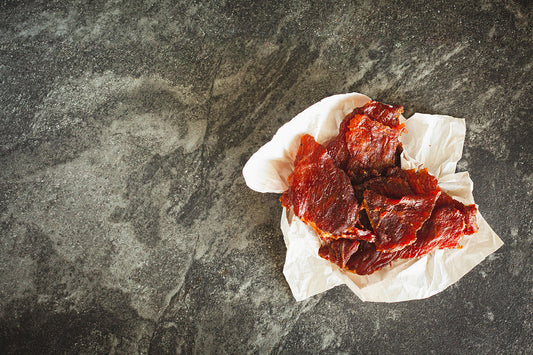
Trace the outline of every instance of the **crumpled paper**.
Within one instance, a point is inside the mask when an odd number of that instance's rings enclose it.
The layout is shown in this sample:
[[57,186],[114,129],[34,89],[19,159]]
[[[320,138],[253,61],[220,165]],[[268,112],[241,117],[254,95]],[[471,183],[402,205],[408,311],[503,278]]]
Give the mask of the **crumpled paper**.
[[[299,301],[345,283],[362,301],[383,302],[395,302],[426,298],[442,291],[454,283],[502,245],[502,241],[478,212],[477,216],[479,228],[478,233],[463,237],[461,249],[446,249],[438,250],[417,259],[395,260],[391,265],[369,275],[363,276],[342,270],[334,264],[318,256],[320,241],[314,230],[299,220],[292,212],[283,208],[281,219],[281,228],[287,248],[287,253],[283,271],[295,299]],[[357,92],[327,97],[306,109],[280,128],[270,142],[261,147],[249,160],[243,169],[244,180],[251,189],[261,192],[283,193],[288,187],[287,178],[291,172],[301,136],[306,133],[312,135],[318,143],[323,144],[337,135],[340,124],[344,117],[356,107],[362,106],[371,99]],[[461,158],[466,129],[464,120],[448,116],[416,113],[404,122],[407,132],[400,137],[404,150],[401,157],[401,164],[404,169],[425,168],[438,179],[441,189],[465,204],[473,204],[473,184],[467,172],[455,173],[457,161]]]

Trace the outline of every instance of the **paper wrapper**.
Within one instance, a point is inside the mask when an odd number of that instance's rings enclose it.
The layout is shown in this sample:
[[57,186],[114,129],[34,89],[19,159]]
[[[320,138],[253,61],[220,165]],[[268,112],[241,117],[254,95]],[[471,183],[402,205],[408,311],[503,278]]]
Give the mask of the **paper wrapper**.
[[[281,226],[287,251],[283,272],[296,300],[300,301],[344,283],[363,301],[384,302],[395,302],[426,298],[440,292],[457,281],[485,258],[504,244],[478,212],[477,217],[479,232],[463,238],[460,249],[441,249],[416,259],[394,260],[391,265],[369,275],[363,276],[342,270],[334,264],[317,256],[320,244],[318,235],[289,211],[282,209]],[[257,151],[249,160],[242,171],[248,187],[260,192],[282,193],[288,188],[287,177],[291,172],[301,136],[306,133],[312,135],[318,143],[323,144],[338,134],[338,129],[343,118],[355,108],[363,105],[371,99],[357,92],[328,97],[306,109],[280,128],[271,140]],[[466,204],[474,203],[472,192],[473,184],[467,172],[455,173],[457,161],[461,158],[466,129],[464,120],[447,116],[416,113],[405,122],[406,132],[400,137],[404,150],[401,157],[401,164],[403,169],[425,168],[438,179],[440,188],[456,199]]]

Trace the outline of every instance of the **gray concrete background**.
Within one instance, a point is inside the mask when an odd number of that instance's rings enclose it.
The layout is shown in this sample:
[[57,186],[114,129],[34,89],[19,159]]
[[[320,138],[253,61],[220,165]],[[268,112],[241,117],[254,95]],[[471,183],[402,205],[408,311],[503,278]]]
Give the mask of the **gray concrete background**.
[[[1,2],[0,17],[0,352],[14,353],[216,353],[271,352],[278,353],[533,353],[532,196],[533,192],[532,55],[532,4],[527,1],[390,2],[386,1],[310,2],[300,1],[229,2],[223,1],[195,2]],[[285,249],[279,227],[279,195],[257,193],[246,188],[240,172],[244,163],[285,121],[326,95],[358,91],[384,102],[405,105],[407,117],[415,112],[447,114],[467,119],[467,135],[460,170],[469,170],[474,182],[474,195],[483,215],[506,244],[451,288],[429,299],[395,304],[363,303],[343,286],[296,304],[282,275]]]

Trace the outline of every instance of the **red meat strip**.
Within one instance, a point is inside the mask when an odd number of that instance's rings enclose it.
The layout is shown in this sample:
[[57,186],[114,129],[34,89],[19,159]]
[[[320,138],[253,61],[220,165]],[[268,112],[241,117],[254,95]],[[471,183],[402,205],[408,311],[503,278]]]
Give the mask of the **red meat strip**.
[[329,240],[324,243],[319,250],[319,256],[334,263],[342,268],[346,267],[346,264],[357,250],[359,246],[360,242],[355,240],[347,239],[339,239],[335,240]]
[[408,182],[404,179],[400,177],[394,176],[379,176],[366,181],[359,185],[354,185],[354,191],[358,200],[362,201],[364,191],[371,190],[381,195],[388,197],[388,198],[399,199],[405,196],[414,194]]
[[479,229],[479,227],[477,223],[477,210],[476,206],[473,204],[471,205],[463,205],[463,208],[459,210],[461,210],[465,219],[465,223],[464,234],[469,235],[476,233]]
[[389,174],[393,176],[397,176],[406,180],[415,194],[429,194],[435,191],[440,191],[440,195],[436,203],[435,208],[450,206],[460,211],[464,219],[464,226],[463,233],[467,235],[472,234],[478,231],[477,219],[476,218],[477,209],[475,205],[466,205],[454,199],[439,188],[437,179],[428,173],[426,168],[416,173],[415,170],[404,170],[397,168],[389,170]]
[[318,230],[317,232],[322,240],[326,241],[332,239],[338,239],[338,238],[354,240],[361,240],[369,242],[376,242],[376,236],[371,229],[362,229],[355,227],[348,232],[341,235],[333,235],[330,233]]
[[419,195],[404,196],[400,199],[391,199],[378,194],[370,189],[364,192],[363,207],[366,211],[374,231],[377,237],[376,242],[376,248],[378,251],[393,252],[401,249],[413,243],[416,238],[416,233],[430,216],[439,193],[419,196]]
[[439,207],[448,206],[452,206],[459,210],[462,214],[464,218],[464,234],[469,235],[478,232],[478,227],[476,213],[477,215],[477,209],[474,204],[470,205],[465,205],[458,201],[453,199],[452,197],[447,194],[443,192],[437,201],[436,206]]
[[333,140],[329,142],[326,146],[327,151],[333,160],[335,165],[341,169],[345,171],[349,160],[350,156],[346,143],[346,133],[348,130],[348,125],[350,121],[354,115],[353,113],[346,116],[342,122],[339,128],[339,133]]
[[423,169],[418,172],[414,169],[410,170],[405,170],[398,168],[393,168],[388,171],[388,175],[391,176],[397,177],[406,181],[409,185],[414,194],[420,195],[431,194],[441,190],[438,186],[438,182],[436,178],[428,173],[427,169]]
[[433,194],[440,191],[437,180],[424,169],[419,172],[412,170],[403,170],[397,167],[387,169],[384,176],[379,176],[368,180],[361,184],[353,186],[357,198],[362,198],[362,195],[365,190],[371,190],[389,198],[398,199],[404,196],[411,195],[422,195]]
[[362,182],[370,177],[377,176],[387,168],[395,166],[396,162],[396,154],[401,145],[398,139],[404,127],[392,128],[375,121],[364,115],[355,115],[350,121],[348,125],[348,130],[345,135],[347,149],[350,155],[346,169],[353,182]]
[[404,111],[402,105],[396,105],[392,106],[376,101],[370,101],[363,106],[354,110],[354,114],[362,114],[367,116],[374,120],[383,124],[390,127],[397,127],[400,125],[399,120],[400,115]]
[[391,106],[375,101],[370,101],[363,106],[355,109],[345,117],[340,126],[338,136],[325,146],[328,152],[328,153],[333,159],[336,166],[346,171],[350,158],[350,153],[347,146],[346,139],[346,134],[349,130],[348,126],[352,118],[357,115],[366,117],[371,120],[378,122],[386,126],[393,128],[397,130],[402,128],[399,122],[399,116],[403,111],[403,107],[399,105]]
[[440,208],[436,208],[430,219],[417,234],[417,240],[411,245],[399,252],[399,258],[415,258],[426,254],[437,248],[453,248],[457,247],[459,242],[463,237],[464,221],[463,214],[457,209],[450,206]]
[[[462,214],[459,210],[452,207],[442,207],[435,210],[431,217],[417,233],[417,238],[415,242],[401,250],[389,253],[376,250],[375,244],[365,242],[361,242],[357,251],[346,264],[346,269],[361,275],[365,275],[370,274],[388,265],[394,260],[402,258],[413,258],[425,255],[438,248],[456,248],[463,235],[463,218]],[[329,247],[330,249],[336,247],[336,245]]]
[[281,197],[282,205],[287,208],[293,207],[294,214],[321,234],[322,231],[337,236],[350,233],[356,226],[358,218],[359,206],[356,199],[349,179],[345,172],[338,168],[322,146],[316,142],[311,135],[303,135],[301,140],[296,159],[294,171],[288,177],[289,188]]
[[388,170],[385,175],[370,179],[359,185],[354,185],[354,189],[357,199],[361,201],[363,193],[367,189],[389,198],[398,199],[407,195],[417,195],[432,194],[440,191],[441,193],[436,203],[436,207],[452,206],[459,210],[464,217],[465,226],[463,232],[468,235],[478,231],[476,216],[477,208],[473,205],[465,205],[440,190],[437,179],[428,173],[426,168],[418,172],[414,170],[405,170],[395,167]]
[[361,275],[365,275],[370,274],[390,264],[394,260],[398,258],[399,252],[384,253],[376,250],[376,247],[374,243],[361,242],[357,251],[346,264],[346,269]]

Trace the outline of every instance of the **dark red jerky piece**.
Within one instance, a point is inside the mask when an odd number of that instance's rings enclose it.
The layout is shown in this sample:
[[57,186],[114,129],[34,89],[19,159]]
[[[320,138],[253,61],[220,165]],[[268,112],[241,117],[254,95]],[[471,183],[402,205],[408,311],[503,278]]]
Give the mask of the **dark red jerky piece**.
[[[369,101],[364,106],[356,108],[344,118],[339,128],[339,133],[336,138],[329,142],[326,146],[328,153],[334,161],[336,166],[346,171],[350,158],[350,154],[347,147],[346,140],[346,135],[350,121],[355,115],[363,115],[386,126],[398,129],[400,128],[399,117],[403,111],[403,107],[399,105],[391,106],[375,101]],[[401,152],[401,145],[399,149]]]
[[336,240],[331,240],[327,241],[320,247],[319,252],[319,256],[334,263],[343,269],[352,256],[357,250],[359,245],[359,241],[348,239],[338,239]]
[[361,207],[359,214],[359,218],[358,225],[363,229],[369,230],[373,230],[369,219],[367,214],[365,210]]
[[354,185],[354,191],[356,196],[361,202],[363,198],[363,194],[365,190],[371,190],[381,195],[388,197],[388,198],[399,199],[404,196],[414,194],[408,182],[404,179],[400,177],[394,176],[382,176],[370,179],[359,185]]
[[469,235],[476,233],[479,229],[479,227],[477,223],[477,210],[476,206],[474,204],[470,205],[462,205],[465,207],[460,211],[462,211],[464,218],[465,226],[464,230],[464,234]]
[[352,184],[359,184],[369,179],[375,178],[380,176],[380,172],[379,170],[361,165],[356,159],[350,159],[346,167],[346,171],[351,180]]
[[346,269],[361,275],[365,275],[370,274],[390,264],[394,260],[398,258],[399,252],[384,253],[376,250],[375,244],[365,242],[361,242],[357,251],[346,264]]
[[413,169],[409,170],[405,170],[398,168],[394,168],[387,171],[387,175],[397,177],[406,181],[409,185],[414,194],[421,195],[427,194],[431,194],[438,190],[439,192],[438,182],[436,178],[428,173],[427,169],[423,169],[417,172],[417,171]]
[[376,250],[375,245],[371,243],[361,242],[358,250],[351,258],[346,266],[347,269],[361,275],[365,275],[370,274],[388,265],[394,260],[402,258],[410,258],[419,257],[429,253],[437,248],[456,248],[462,237],[463,219],[461,212],[457,209],[452,207],[443,207],[434,210],[432,216],[425,222],[423,226],[417,233],[417,238],[415,242],[401,250],[394,252],[384,252]]
[[[361,229],[357,227],[353,227],[346,233],[339,235],[335,235],[315,228],[315,230],[319,236],[323,241],[338,239],[364,240],[370,242],[375,242],[376,238],[375,234],[369,229]],[[361,215],[359,212],[359,216]]]
[[399,258],[412,258],[424,255],[432,251],[437,248],[453,248],[457,247],[459,242],[463,237],[464,219],[460,210],[450,206],[436,208],[431,217],[417,233],[417,241],[399,252]]
[[336,166],[345,171],[350,157],[348,149],[346,145],[346,141],[345,136],[348,129],[348,125],[354,113],[346,116],[342,122],[339,128],[339,133],[336,138],[329,142],[326,146],[326,150],[333,160]]
[[371,190],[364,191],[363,207],[366,211],[376,236],[376,248],[378,251],[391,252],[397,251],[413,243],[416,238],[416,233],[430,216],[435,204],[438,194],[418,196],[405,196],[400,199],[391,199],[376,193]]
[[396,160],[396,153],[400,143],[398,139],[404,127],[397,128],[393,128],[386,126],[363,115],[355,115],[350,121],[348,126],[349,130],[346,133],[346,143],[350,156],[347,167],[347,171],[353,181],[363,181],[371,177],[378,175],[387,168],[395,166]]
[[376,236],[371,230],[365,229],[354,228],[348,233],[342,235],[342,238],[349,239],[361,240],[369,242],[375,242],[377,238],[376,237]]
[[477,218],[476,219],[477,208],[473,205],[466,205],[454,199],[439,188],[437,179],[428,173],[426,168],[416,173],[414,170],[404,170],[396,168],[388,170],[388,175],[401,177],[407,181],[415,194],[425,194],[432,193],[437,190],[442,191],[436,203],[436,207],[452,206],[460,211],[464,217],[464,233],[468,235],[478,231]]
[[341,235],[349,232],[357,226],[359,207],[348,177],[342,170],[336,167],[331,158],[323,147],[315,141],[311,135],[303,135],[301,141],[296,157],[294,170],[288,177],[289,188],[281,197],[282,205],[287,208],[293,208],[295,215],[314,228],[334,235]]
[[376,101],[370,101],[363,106],[354,110],[354,114],[362,114],[367,116],[374,120],[383,124],[390,127],[396,127],[400,125],[399,120],[400,115],[404,111],[402,105],[396,105],[392,106]]
[[[464,217],[461,211],[454,207],[449,206],[447,207],[439,208],[434,214],[431,219],[431,228],[429,237],[427,237],[434,245],[440,249],[451,248],[456,248],[460,247],[459,243],[462,239],[464,235]],[[424,237],[422,233],[420,237],[422,241]]]
[[462,214],[464,218],[464,234],[469,235],[476,233],[478,231],[477,216],[477,209],[474,204],[470,205],[466,205],[454,199],[447,194],[443,192],[437,201],[436,207],[452,206],[458,209]]
[[362,199],[362,195],[365,190],[371,190],[379,194],[389,198],[398,199],[404,196],[411,195],[419,195],[434,194],[440,190],[437,180],[424,169],[419,172],[412,170],[404,170],[396,167],[388,169],[385,173],[385,176],[381,176],[370,179],[361,184],[354,186],[354,191],[358,199]]

